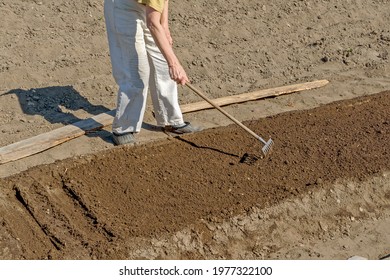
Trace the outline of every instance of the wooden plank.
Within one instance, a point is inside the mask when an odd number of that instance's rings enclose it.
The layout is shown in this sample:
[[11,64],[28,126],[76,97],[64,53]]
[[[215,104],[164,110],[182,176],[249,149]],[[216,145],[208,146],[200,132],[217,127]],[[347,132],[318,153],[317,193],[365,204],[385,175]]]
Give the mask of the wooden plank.
[[[236,95],[218,98],[213,100],[218,106],[222,106],[256,100],[268,97],[273,97],[285,94],[322,87],[328,84],[330,82],[326,80],[320,80],[311,82],[280,87],[262,90]],[[201,110],[213,108],[209,103],[204,101],[194,103],[182,105],[181,108],[182,112],[185,113],[193,112]]]
[[35,136],[31,138],[14,143],[4,147],[0,148],[0,164],[2,164],[13,161],[36,154],[73,139],[81,136],[90,131],[98,130],[102,128],[112,121],[115,110],[113,110],[98,115],[94,117],[84,120]]
[[[25,140],[0,148],[0,164],[10,162],[39,153],[46,150],[75,138],[79,137],[90,131],[97,130],[112,124],[115,109],[88,119],[77,122]],[[329,83],[326,79],[317,81],[263,90],[215,99],[213,101],[220,106],[225,106],[230,104],[246,102],[268,97],[291,93],[306,90],[313,89],[324,86]],[[195,112],[200,110],[213,108],[208,102],[198,102],[195,103],[183,105],[181,107],[183,113]]]

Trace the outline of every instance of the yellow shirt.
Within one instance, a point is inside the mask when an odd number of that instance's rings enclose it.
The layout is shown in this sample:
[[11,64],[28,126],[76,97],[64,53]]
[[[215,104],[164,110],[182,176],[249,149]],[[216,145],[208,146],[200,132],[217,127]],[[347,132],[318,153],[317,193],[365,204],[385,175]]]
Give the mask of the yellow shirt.
[[162,13],[164,7],[165,1],[166,0],[138,0],[138,3],[140,3],[151,7],[161,13]]

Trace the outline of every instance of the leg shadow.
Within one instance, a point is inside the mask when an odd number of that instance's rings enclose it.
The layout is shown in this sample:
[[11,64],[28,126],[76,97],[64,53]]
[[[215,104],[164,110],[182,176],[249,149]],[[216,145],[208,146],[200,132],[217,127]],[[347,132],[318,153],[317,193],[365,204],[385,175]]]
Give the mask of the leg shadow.
[[142,130],[143,129],[150,131],[162,132],[163,131],[162,127],[148,123],[143,122],[142,126]]

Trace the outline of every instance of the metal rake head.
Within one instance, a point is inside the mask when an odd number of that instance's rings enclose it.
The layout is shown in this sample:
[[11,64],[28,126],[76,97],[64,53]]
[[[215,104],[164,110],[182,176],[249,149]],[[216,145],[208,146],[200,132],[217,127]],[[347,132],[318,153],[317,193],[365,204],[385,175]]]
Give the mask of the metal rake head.
[[262,151],[265,157],[266,156],[267,156],[271,150],[274,144],[273,140],[270,138],[267,142],[263,143],[265,144],[262,149]]

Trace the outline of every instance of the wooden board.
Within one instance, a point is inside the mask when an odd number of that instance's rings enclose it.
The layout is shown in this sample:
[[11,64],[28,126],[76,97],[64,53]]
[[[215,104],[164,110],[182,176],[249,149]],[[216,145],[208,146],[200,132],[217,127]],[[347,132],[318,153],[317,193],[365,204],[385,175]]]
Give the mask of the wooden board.
[[[0,148],[0,164],[2,164],[13,161],[36,154],[83,135],[89,131],[98,130],[104,127],[112,124],[115,109],[88,119],[77,122],[25,140]],[[320,80],[311,82],[268,89],[237,95],[224,97],[212,100],[219,106],[225,106],[231,104],[240,103],[259,99],[269,97],[322,87],[329,83],[327,80]],[[186,113],[213,108],[209,103],[203,101],[195,103],[183,105],[181,107],[183,113]]]
[[[219,106],[223,106],[256,100],[268,97],[273,97],[285,94],[322,87],[328,84],[330,82],[326,80],[320,80],[316,81],[310,82],[300,84],[290,85],[274,88],[262,90],[230,96],[223,97],[211,100]],[[193,112],[201,110],[213,108],[214,107],[205,101],[182,105],[181,108],[182,112],[185,113]]]
[[113,120],[113,116],[115,113],[115,109],[98,115],[94,117],[84,120],[38,135],[31,138],[14,143],[4,147],[0,148],[0,164],[2,164],[20,159],[46,150],[63,143],[83,135],[87,132],[101,129]]

